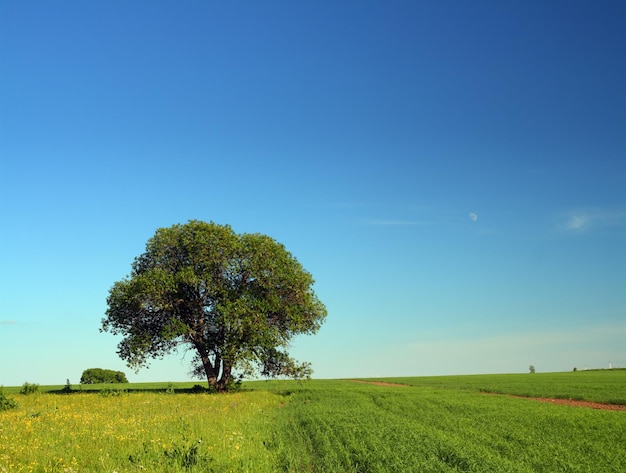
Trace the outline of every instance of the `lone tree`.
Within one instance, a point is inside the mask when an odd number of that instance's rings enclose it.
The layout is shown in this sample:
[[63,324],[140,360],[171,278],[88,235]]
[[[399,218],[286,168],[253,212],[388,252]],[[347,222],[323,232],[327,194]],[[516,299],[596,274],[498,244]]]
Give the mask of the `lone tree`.
[[148,240],[145,252],[133,261],[131,274],[111,287],[107,301],[108,308],[100,330],[125,336],[118,346],[118,355],[134,369],[149,366],[148,358],[160,358],[183,345],[194,352],[192,373],[199,377],[206,376],[209,386],[219,391],[225,391],[232,381],[234,368],[250,375],[257,368],[263,376],[308,377],[311,371],[309,363],[298,364],[285,351],[294,335],[316,333],[326,317],[326,309],[312,289],[313,278],[283,245],[268,236],[257,234],[236,234],[230,226],[193,220],[167,228],[161,228]]

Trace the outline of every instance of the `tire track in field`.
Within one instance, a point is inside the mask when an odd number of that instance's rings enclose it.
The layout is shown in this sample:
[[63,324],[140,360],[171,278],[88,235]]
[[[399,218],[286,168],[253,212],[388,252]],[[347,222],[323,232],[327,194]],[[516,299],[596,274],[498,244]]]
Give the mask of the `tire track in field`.
[[614,404],[589,401],[558,398],[549,398],[525,396],[512,394],[508,394],[488,392],[483,392],[483,394],[488,395],[511,397],[521,399],[525,399],[534,401],[574,407],[578,407],[591,408],[601,410],[618,411],[622,411],[626,412],[626,405]]
[[355,379],[347,379],[344,381],[347,381],[357,383],[373,385],[379,386],[394,387],[410,387],[409,385],[405,384],[392,383],[375,381],[371,381]]
[[601,410],[620,411],[626,412],[626,405],[611,404],[580,400],[576,400],[552,398],[528,397],[511,395],[510,397],[524,398],[540,402],[550,403],[559,405],[563,405],[575,407],[581,407],[597,409]]
[[[626,405],[604,403],[581,400],[577,400],[554,398],[549,398],[533,397],[510,394],[490,393],[486,392],[483,394],[492,395],[505,396],[531,400],[539,402],[549,403],[574,407],[580,407],[591,408],[600,410],[619,411],[626,412]],[[344,381],[387,387],[410,387],[410,385],[404,384],[384,382],[353,379],[347,379]]]

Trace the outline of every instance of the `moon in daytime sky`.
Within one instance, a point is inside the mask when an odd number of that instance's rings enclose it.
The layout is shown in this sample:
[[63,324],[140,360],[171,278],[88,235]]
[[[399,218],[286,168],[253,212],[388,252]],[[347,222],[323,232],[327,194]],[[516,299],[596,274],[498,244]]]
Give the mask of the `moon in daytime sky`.
[[478,217],[478,215],[476,213],[472,212],[470,214],[469,212],[469,217],[473,222],[477,221]]

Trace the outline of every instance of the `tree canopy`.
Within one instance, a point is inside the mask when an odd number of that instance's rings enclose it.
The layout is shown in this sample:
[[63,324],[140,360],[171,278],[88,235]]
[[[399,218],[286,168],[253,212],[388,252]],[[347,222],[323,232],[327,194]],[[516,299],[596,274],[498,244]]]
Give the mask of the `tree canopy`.
[[[83,371],[80,381],[80,384],[114,383],[128,383],[126,376],[123,372],[106,369],[96,368],[91,368]],[[67,384],[69,387],[69,380]]]
[[158,229],[153,237],[148,240],[145,252],[133,261],[131,274],[111,287],[107,301],[108,306],[101,330],[124,336],[118,347],[118,355],[135,369],[147,366],[150,358],[160,358],[182,346],[193,350],[192,373],[197,376],[206,376],[209,387],[225,391],[233,380],[233,369],[247,375],[256,370],[265,376],[304,377],[310,375],[310,364],[298,364],[286,351],[294,335],[316,333],[326,317],[326,309],[313,291],[313,278],[284,246],[268,236],[260,234],[236,234],[230,226],[193,220],[186,223]]

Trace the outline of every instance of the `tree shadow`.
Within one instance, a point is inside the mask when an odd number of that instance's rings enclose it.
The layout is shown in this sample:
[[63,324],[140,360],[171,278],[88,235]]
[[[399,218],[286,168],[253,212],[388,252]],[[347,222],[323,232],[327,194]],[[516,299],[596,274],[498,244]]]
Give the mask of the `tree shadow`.
[[80,385],[76,388],[65,386],[60,389],[53,389],[42,391],[48,394],[62,395],[83,394],[97,394],[103,396],[119,396],[134,393],[144,393],[148,392],[166,394],[216,394],[218,391],[197,384],[191,387],[176,387],[172,385],[153,387],[133,387],[120,383],[119,385],[115,384],[103,384],[101,388],[96,384],[84,385]]

